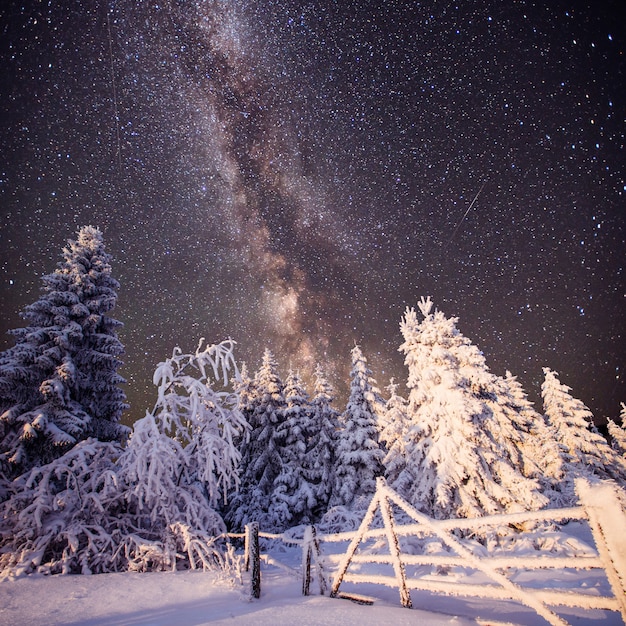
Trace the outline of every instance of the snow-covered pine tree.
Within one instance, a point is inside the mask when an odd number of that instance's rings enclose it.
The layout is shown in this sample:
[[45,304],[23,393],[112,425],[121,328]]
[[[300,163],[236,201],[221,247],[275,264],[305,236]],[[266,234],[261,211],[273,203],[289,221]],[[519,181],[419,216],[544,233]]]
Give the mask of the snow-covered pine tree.
[[340,430],[336,454],[335,483],[333,504],[349,506],[355,503],[367,506],[376,489],[376,477],[382,475],[384,454],[378,439],[378,427],[379,417],[384,411],[384,404],[365,358],[359,346],[355,346],[351,352],[352,363],[350,393],[346,409],[342,416],[342,429]]
[[284,413],[286,406],[283,383],[277,371],[277,364],[271,351],[266,349],[263,356],[261,365],[254,378],[254,389],[252,393],[251,412],[248,417],[250,424],[250,437],[243,440],[241,444],[241,481],[239,491],[233,495],[226,514],[226,520],[232,530],[241,531],[247,523],[255,521],[259,522],[261,530],[272,531],[274,527],[269,511],[275,481],[282,469],[284,452],[277,436],[277,430],[285,418]]
[[390,485],[395,481],[406,464],[406,456],[405,439],[410,423],[407,413],[407,401],[397,393],[398,386],[392,378],[386,389],[389,393],[389,398],[386,403],[384,416],[380,423],[384,425],[379,435],[379,440],[385,445],[386,453],[383,463],[386,479]]
[[310,399],[300,375],[296,372],[291,371],[286,379],[284,392],[286,404],[284,415],[285,419],[277,428],[276,435],[284,452],[282,469],[275,481],[270,510],[270,516],[277,531],[281,531],[291,526],[314,523],[313,511],[317,508],[315,486],[307,479],[307,456],[310,451],[310,443],[313,436],[313,410]]
[[434,518],[473,517],[518,510],[532,510],[544,506],[548,500],[538,492],[538,482],[523,476],[516,453],[512,459],[509,451],[496,434],[503,429],[502,415],[494,415],[496,393],[494,389],[495,376],[489,372],[482,353],[456,329],[456,318],[447,318],[439,311],[432,313],[432,300],[423,298],[418,305],[425,319],[419,323],[414,309],[407,309],[401,325],[404,342],[401,347],[408,370],[409,405],[408,410],[411,425],[406,436],[407,464],[392,486],[416,507]]
[[553,428],[547,425],[544,416],[537,412],[530,401],[517,378],[507,371],[503,382],[507,388],[508,392],[504,394],[507,404],[513,411],[511,416],[518,429],[524,435],[518,443],[522,456],[522,470],[525,476],[537,479],[542,487],[541,492],[548,497],[553,505],[558,506],[564,505],[570,501],[571,494],[563,492],[564,463],[560,447]]
[[127,407],[125,395],[120,385],[125,382],[118,373],[123,347],[116,333],[122,324],[109,316],[116,303],[119,284],[112,276],[110,255],[106,253],[101,231],[88,226],[80,229],[76,241],[70,240],[63,252],[63,259],[53,273],[43,277],[44,292],[37,302],[27,306],[23,314],[29,326],[12,331],[17,344],[0,355],[0,454],[9,467],[9,474],[14,476],[59,457],[78,441],[91,437],[106,441],[124,441],[129,429],[119,423],[122,413]]
[[338,411],[331,405],[335,397],[333,388],[328,379],[321,364],[317,364],[314,373],[315,380],[313,398],[311,402],[313,410],[311,438],[309,442],[309,450],[306,456],[306,463],[305,468],[307,481],[314,485],[317,506],[313,513],[315,520],[319,519],[326,511],[330,502],[335,483],[335,475],[336,451],[339,428]]
[[593,421],[593,414],[584,403],[570,394],[571,388],[561,383],[557,373],[546,367],[542,369],[545,376],[542,386],[542,395],[545,415],[548,423],[553,426],[557,440],[561,444],[568,471],[572,476],[583,475],[623,480],[623,474],[615,453],[604,437],[599,433]]

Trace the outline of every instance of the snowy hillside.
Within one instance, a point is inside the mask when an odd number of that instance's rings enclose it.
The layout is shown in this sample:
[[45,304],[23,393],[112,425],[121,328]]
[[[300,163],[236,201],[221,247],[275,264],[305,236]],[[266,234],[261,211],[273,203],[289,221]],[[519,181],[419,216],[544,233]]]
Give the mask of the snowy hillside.
[[[246,587],[217,580],[213,573],[197,571],[170,573],[127,573],[86,576],[31,576],[0,584],[0,622],[4,626],[31,626],[37,624],[52,626],[194,626],[226,624],[265,626],[296,624],[300,626],[329,625],[375,625],[466,626],[480,624],[515,624],[531,626],[546,623],[529,609],[510,602],[455,598],[412,592],[414,609],[400,608],[396,590],[379,586],[359,587],[358,591],[377,598],[372,606],[359,605],[349,601],[316,595],[305,597],[300,594],[300,579],[272,566],[264,566],[262,597],[252,601],[247,598]],[[600,623],[604,626],[616,626],[623,623],[617,613],[568,609],[568,613],[559,612],[567,621],[578,626],[590,626]],[[553,584],[542,572],[536,572],[537,577],[546,577],[543,583],[547,586]]]

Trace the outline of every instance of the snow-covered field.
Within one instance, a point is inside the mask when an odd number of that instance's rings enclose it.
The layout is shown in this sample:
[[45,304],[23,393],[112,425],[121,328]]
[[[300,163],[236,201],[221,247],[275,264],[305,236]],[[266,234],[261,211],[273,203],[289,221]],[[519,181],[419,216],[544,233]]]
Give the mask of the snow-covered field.
[[[412,590],[413,609],[401,608],[397,590],[377,585],[342,586],[342,591],[352,591],[375,598],[374,605],[359,605],[349,601],[316,595],[302,597],[300,577],[273,566],[263,563],[261,599],[249,600],[246,580],[242,585],[220,580],[215,574],[198,571],[167,573],[130,573],[89,576],[33,576],[0,583],[0,622],[1,626],[66,625],[97,626],[200,626],[206,624],[228,624],[264,626],[289,625],[387,625],[453,626],[514,624],[532,626],[546,623],[542,618],[520,604],[493,600],[449,597]],[[560,616],[575,626],[616,626],[623,623],[618,613],[608,611],[567,609],[558,611]],[[536,586],[554,587],[553,572],[534,572]],[[298,550],[281,555],[281,559],[297,566]],[[589,587],[599,582],[589,579]],[[318,592],[314,583],[311,591]],[[575,574],[582,578],[586,573]]]
[[413,624],[433,625],[448,624],[476,624],[475,620],[404,609],[397,604],[379,600],[372,606],[361,606],[349,601],[319,596],[302,597],[297,579],[276,571],[264,571],[262,598],[250,601],[243,587],[231,587],[214,579],[212,573],[189,572],[109,575],[32,578],[0,583],[0,623],[4,626],[62,625],[109,626],[199,626],[205,624],[254,624],[258,626],[284,624],[312,625],[391,624],[398,626]]

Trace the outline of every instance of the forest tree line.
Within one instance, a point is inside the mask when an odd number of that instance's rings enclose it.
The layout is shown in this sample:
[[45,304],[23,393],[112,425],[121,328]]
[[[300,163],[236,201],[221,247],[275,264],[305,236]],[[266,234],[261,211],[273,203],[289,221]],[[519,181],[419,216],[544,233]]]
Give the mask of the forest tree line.
[[261,529],[276,533],[305,523],[345,531],[367,506],[379,476],[414,506],[434,518],[470,517],[575,504],[575,480],[612,481],[624,498],[626,481],[626,407],[622,404],[621,425],[609,419],[607,440],[594,426],[591,412],[548,367],[542,387],[543,413],[536,411],[514,375],[497,376],[490,371],[482,354],[428,298],[421,298],[417,310],[408,308],[400,323],[408,396],[402,398],[393,380],[382,395],[359,345],[352,348],[348,402],[338,411],[333,390],[321,364],[313,372],[313,387],[309,392],[298,371],[289,371],[284,379],[269,348],[254,374],[236,363],[232,342],[206,346],[201,342],[193,355],[177,350],[156,368],[157,404],[129,429],[119,422],[127,406],[119,369],[124,349],[116,333],[121,324],[111,316],[119,289],[99,230],[86,226],[68,244],[56,270],[43,278],[43,295],[22,313],[28,325],[13,332],[16,344],[0,355],[0,577],[38,572],[95,572],[229,566],[232,557],[223,540],[225,530],[240,531],[250,521],[259,521]]

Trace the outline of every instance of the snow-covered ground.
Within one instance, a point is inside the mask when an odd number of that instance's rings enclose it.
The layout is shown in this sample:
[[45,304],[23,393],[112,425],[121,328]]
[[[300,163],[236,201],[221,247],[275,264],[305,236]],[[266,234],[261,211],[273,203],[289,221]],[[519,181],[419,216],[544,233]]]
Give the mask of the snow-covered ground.
[[74,576],[34,577],[0,583],[0,623],[4,626],[63,625],[106,626],[199,626],[205,624],[254,624],[258,626],[284,624],[312,625],[393,624],[397,626],[420,624],[427,626],[476,624],[476,620],[405,609],[384,601],[378,601],[372,606],[362,606],[349,601],[319,596],[302,597],[297,579],[277,571],[264,571],[262,598],[250,601],[242,587],[231,587],[215,580],[211,573],[191,572],[136,574],[108,574],[93,576]]
[[[273,566],[263,563],[261,599],[249,600],[246,580],[243,585],[228,583],[212,573],[189,571],[170,573],[130,573],[89,576],[33,576],[0,583],[0,626],[62,625],[103,626],[199,626],[206,624],[228,624],[264,626],[289,625],[387,625],[453,626],[513,624],[532,626],[546,623],[542,618],[520,604],[493,600],[449,597],[412,590],[413,609],[401,608],[397,590],[377,585],[353,585],[352,591],[376,598],[373,606],[361,605],[345,600],[316,595],[302,597],[300,577]],[[623,623],[618,613],[567,609],[558,613],[575,626],[616,626]],[[555,583],[549,572],[537,571],[535,585],[553,587]],[[284,560],[297,565],[298,550],[281,555]],[[350,591],[349,585],[342,585],[341,591]],[[318,592],[314,582],[311,591]]]

